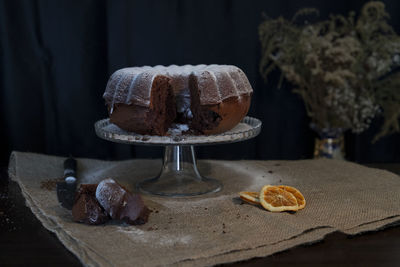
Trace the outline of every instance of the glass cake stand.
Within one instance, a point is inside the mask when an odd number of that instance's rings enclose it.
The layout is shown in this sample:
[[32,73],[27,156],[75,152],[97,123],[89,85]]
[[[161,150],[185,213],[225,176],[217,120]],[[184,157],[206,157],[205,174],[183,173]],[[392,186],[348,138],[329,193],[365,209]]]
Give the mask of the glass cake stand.
[[137,145],[143,145],[164,146],[164,152],[163,165],[158,176],[141,181],[136,185],[141,192],[162,196],[177,197],[193,196],[220,191],[222,187],[222,183],[215,179],[202,176],[199,172],[196,163],[196,158],[194,146],[223,144],[244,141],[255,137],[260,133],[262,124],[260,120],[250,117],[245,117],[237,126],[230,130],[221,134],[215,135],[192,135],[172,134],[169,136],[158,136],[142,135],[131,132],[124,131],[114,124],[110,123],[109,119],[105,119],[95,122],[95,128],[96,134],[101,138],[109,141],[126,144]]

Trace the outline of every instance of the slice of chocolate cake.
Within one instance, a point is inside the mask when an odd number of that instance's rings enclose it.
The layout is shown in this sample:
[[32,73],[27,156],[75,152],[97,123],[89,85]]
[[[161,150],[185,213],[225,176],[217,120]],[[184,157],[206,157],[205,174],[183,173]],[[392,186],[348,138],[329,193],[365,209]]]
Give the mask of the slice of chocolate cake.
[[100,205],[96,198],[95,193],[96,195],[97,184],[82,184],[77,192],[76,192],[74,204],[72,209],[72,213],[74,221],[94,225],[102,224],[109,220],[109,217],[104,210]]
[[113,114],[110,118],[111,122],[117,125],[124,125],[124,130],[133,131],[140,134],[161,135],[166,135],[167,131],[171,124],[175,119],[176,115],[176,108],[175,99],[170,82],[169,84],[170,79],[165,76],[159,75],[154,78],[150,94],[151,95],[149,107],[139,104],[135,105],[131,103],[116,103],[111,107],[113,110],[109,112]]
[[[202,134],[209,130],[210,130],[218,126],[221,120],[221,116],[216,112],[211,109],[211,105],[200,105],[200,92],[198,86],[198,79],[196,75],[191,75],[189,80],[189,84],[191,99],[191,103],[190,107],[192,114],[193,118],[190,122],[190,127],[195,133]],[[209,87],[213,86],[210,82]]]
[[97,187],[96,193],[96,197],[100,204],[111,217],[113,219],[122,220],[130,224],[143,224],[147,222],[150,210],[144,205],[143,201],[139,195],[134,195],[132,194],[113,179],[109,178],[101,181]]

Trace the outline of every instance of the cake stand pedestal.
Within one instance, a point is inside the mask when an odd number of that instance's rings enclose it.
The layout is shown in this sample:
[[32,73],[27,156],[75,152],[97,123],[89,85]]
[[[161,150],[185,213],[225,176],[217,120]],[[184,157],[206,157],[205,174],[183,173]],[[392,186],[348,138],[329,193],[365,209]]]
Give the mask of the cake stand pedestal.
[[114,142],[127,144],[164,146],[164,152],[163,165],[158,176],[137,183],[137,188],[142,192],[155,195],[171,197],[178,197],[195,196],[220,191],[222,188],[222,183],[215,179],[202,176],[199,172],[197,167],[194,146],[205,145],[211,145],[238,142],[253,138],[259,134],[261,130],[261,121],[255,118],[249,117],[245,117],[237,126],[229,131],[216,135],[184,135],[156,136],[142,135],[125,131],[113,124],[107,119],[101,120],[95,123],[95,127],[96,133],[100,138]]

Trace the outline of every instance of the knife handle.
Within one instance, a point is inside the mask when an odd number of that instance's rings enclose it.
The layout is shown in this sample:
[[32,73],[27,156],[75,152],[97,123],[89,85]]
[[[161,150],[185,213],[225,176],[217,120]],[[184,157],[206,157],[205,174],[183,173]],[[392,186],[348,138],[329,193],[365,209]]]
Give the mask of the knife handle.
[[73,176],[71,177],[76,177],[76,174],[77,164],[76,160],[71,157],[70,157],[64,161],[64,177]]

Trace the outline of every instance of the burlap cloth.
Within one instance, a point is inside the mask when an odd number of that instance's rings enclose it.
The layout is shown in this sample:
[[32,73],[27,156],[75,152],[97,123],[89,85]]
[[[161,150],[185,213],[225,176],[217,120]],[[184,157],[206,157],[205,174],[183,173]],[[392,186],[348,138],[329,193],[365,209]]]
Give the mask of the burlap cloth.
[[[62,174],[63,158],[29,153],[12,152],[10,162],[10,174],[13,180],[18,182],[29,206],[45,227],[56,234],[63,244],[79,258],[83,264],[93,266],[156,266],[160,265],[199,266],[244,260],[254,257],[266,256],[301,244],[314,242],[323,238],[326,234],[336,231],[352,234],[379,229],[387,225],[400,222],[400,177],[390,172],[364,167],[350,162],[330,160],[273,161],[216,161],[206,160],[198,162],[201,174],[220,179],[224,185],[222,192],[215,194],[194,198],[175,199],[144,196],[145,203],[153,210],[148,223],[140,226],[110,224],[99,226],[89,226],[73,222],[69,211],[58,205],[55,191],[50,191],[40,188],[41,181],[58,177]],[[78,159],[78,174],[84,183],[92,183],[111,176],[129,188],[141,178],[156,176],[162,163],[158,160],[135,160],[111,162],[89,159]],[[264,184],[284,184],[294,186],[301,190],[307,201],[306,208],[296,213],[272,213],[251,205],[243,204],[237,198],[237,192],[245,190],[258,191]]]

